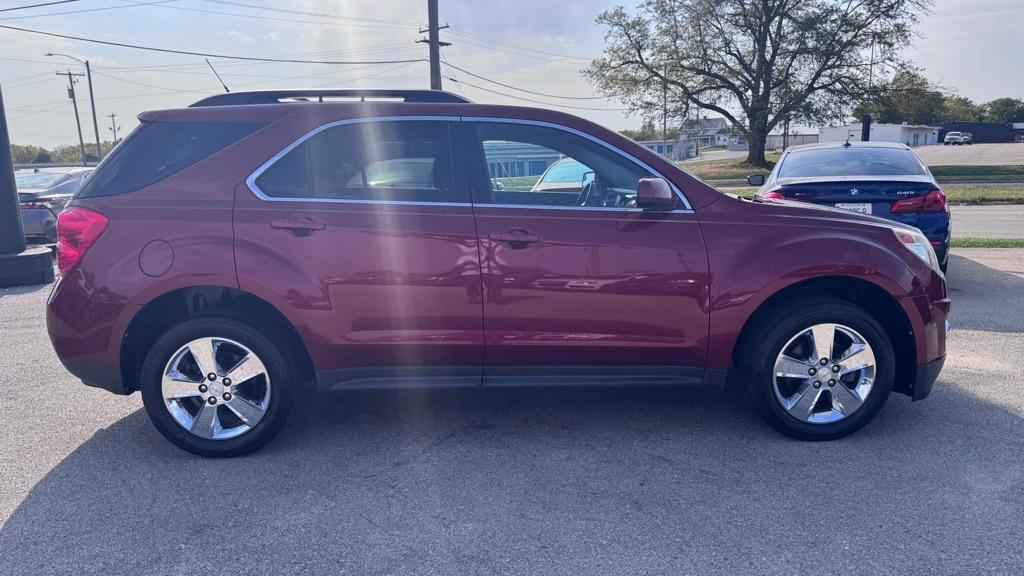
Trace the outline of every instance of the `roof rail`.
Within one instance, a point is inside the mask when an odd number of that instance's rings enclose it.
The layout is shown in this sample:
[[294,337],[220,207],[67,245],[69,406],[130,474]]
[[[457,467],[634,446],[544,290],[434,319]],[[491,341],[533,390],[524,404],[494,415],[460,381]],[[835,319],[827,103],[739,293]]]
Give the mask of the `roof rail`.
[[342,98],[364,101],[368,99],[399,99],[405,102],[428,103],[469,103],[470,101],[460,96],[448,92],[431,90],[369,89],[350,89],[346,90],[328,89],[290,89],[288,90],[276,90],[236,92],[214,95],[195,102],[189,107],[203,107],[241,105],[274,104],[289,102],[323,102],[325,98]]

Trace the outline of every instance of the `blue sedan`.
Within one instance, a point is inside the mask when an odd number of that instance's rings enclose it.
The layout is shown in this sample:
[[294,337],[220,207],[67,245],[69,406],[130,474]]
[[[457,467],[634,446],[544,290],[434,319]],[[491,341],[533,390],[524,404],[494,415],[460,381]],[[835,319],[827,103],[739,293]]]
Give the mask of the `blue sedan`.
[[915,226],[929,239],[944,272],[947,268],[950,237],[950,215],[945,195],[928,169],[910,147],[902,144],[882,142],[849,142],[845,143],[828,143],[791,147],[785,151],[768,177],[758,175],[747,178],[750,185],[761,186],[756,195],[764,200],[782,199],[821,204],[872,215]]

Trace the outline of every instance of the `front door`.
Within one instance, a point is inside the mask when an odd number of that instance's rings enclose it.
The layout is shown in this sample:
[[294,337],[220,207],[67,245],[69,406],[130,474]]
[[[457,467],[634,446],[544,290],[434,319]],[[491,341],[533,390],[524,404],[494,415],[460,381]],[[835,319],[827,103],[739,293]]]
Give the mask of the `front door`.
[[503,120],[465,121],[460,128],[467,156],[475,157],[474,200],[484,283],[485,385],[551,384],[700,383],[706,358],[708,327],[707,295],[708,269],[702,234],[693,212],[681,201],[672,211],[650,212],[634,207],[638,180],[656,174],[642,163],[592,137],[554,125]]
[[451,119],[398,119],[382,120],[364,119],[335,123],[301,139],[265,165],[236,191],[235,220],[236,261],[240,287],[273,303],[287,314],[307,345],[322,388],[344,388],[433,385],[480,386],[483,352],[481,289],[476,231],[465,177],[453,178],[450,138]]

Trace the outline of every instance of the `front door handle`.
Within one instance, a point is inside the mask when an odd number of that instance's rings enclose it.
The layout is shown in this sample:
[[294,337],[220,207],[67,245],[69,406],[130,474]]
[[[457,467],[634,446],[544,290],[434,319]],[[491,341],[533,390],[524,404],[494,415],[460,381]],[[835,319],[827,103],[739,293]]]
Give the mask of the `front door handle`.
[[297,236],[307,236],[313,232],[325,229],[326,225],[322,220],[309,217],[295,217],[284,219],[273,219],[270,224],[272,228],[286,230]]
[[515,228],[502,232],[491,232],[488,237],[494,241],[507,243],[512,249],[521,249],[533,244],[537,244],[541,242],[540,236],[524,228]]

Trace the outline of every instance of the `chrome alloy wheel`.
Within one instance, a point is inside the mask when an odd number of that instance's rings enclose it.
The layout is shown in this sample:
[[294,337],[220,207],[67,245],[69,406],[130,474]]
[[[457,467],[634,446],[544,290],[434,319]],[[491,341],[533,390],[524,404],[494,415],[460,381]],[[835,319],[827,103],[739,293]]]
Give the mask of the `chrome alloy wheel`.
[[872,349],[863,336],[851,328],[840,324],[817,324],[798,333],[785,344],[776,359],[773,374],[775,397],[788,414],[800,421],[813,424],[825,424],[839,421],[849,416],[860,408],[872,390],[876,371],[876,360]]
[[224,440],[237,437],[249,431],[263,419],[269,406],[271,383],[266,368],[257,355],[240,343],[224,338],[201,338],[187,343],[175,352],[165,366],[161,384],[162,395],[166,408],[177,423],[192,434],[205,439]]

